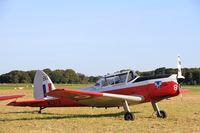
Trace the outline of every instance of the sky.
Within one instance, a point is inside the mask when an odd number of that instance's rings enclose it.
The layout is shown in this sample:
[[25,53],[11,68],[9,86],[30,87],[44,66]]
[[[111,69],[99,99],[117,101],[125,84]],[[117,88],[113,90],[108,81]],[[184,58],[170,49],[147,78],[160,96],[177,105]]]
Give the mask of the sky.
[[142,71],[152,70],[160,67],[175,68],[177,55],[181,56],[183,67],[200,67],[200,5],[199,0],[103,0],[99,1],[91,0],[72,0],[74,1],[65,0],[0,0],[0,74],[6,73],[12,70],[33,70],[49,68],[53,70],[58,69],[73,69],[78,72],[91,76],[102,75],[124,69],[130,69]]

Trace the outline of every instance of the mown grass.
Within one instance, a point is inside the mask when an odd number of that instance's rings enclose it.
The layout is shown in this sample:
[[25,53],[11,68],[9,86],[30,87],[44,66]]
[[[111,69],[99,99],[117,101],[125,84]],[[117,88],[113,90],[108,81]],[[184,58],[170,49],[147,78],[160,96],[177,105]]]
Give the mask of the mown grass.
[[[191,86],[183,86],[184,89],[191,89],[192,91],[188,93],[183,94],[182,101],[180,96],[172,98],[169,100],[165,100],[159,103],[160,108],[164,110],[168,113],[168,119],[158,119],[153,112],[151,105],[149,103],[131,106],[131,111],[135,113],[136,119],[135,121],[128,122],[123,120],[123,109],[112,108],[105,110],[106,109],[90,108],[48,108],[44,110],[42,114],[37,114],[38,108],[22,107],[14,107],[4,106],[8,103],[13,100],[3,101],[0,102],[0,133],[19,133],[32,133],[45,132],[51,133],[64,132],[69,133],[73,132],[90,133],[94,132],[97,133],[105,132],[103,133],[112,132],[117,133],[140,132],[162,132],[167,133],[176,132],[181,133],[196,132],[200,132],[200,87],[198,86],[195,87]],[[0,95],[13,94],[25,94],[26,96],[20,99],[32,99],[32,92],[31,85],[25,85],[24,86],[25,88],[21,90],[17,89],[15,90],[15,85],[0,85]],[[88,86],[89,85],[55,85],[59,88],[72,88],[76,89]],[[16,86],[21,87],[24,85],[18,83]]]

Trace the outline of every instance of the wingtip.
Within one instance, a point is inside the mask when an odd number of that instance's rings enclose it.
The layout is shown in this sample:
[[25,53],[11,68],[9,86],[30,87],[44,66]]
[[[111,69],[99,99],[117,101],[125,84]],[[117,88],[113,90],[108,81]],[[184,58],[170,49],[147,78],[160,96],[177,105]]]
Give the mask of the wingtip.
[[15,106],[16,102],[17,101],[13,101],[9,103],[8,102],[7,106]]
[[181,89],[180,92],[183,93],[191,92],[191,90],[187,89]]
[[22,94],[21,95],[17,95],[18,97],[22,97],[26,96]]

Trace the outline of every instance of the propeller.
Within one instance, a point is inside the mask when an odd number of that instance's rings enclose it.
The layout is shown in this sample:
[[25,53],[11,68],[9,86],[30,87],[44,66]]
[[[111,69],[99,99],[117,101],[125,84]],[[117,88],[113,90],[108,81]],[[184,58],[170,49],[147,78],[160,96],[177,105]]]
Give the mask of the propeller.
[[182,74],[182,72],[181,67],[182,69],[181,64],[181,60],[179,55],[177,58],[177,67],[178,71],[177,78],[178,83],[181,84],[185,79],[185,78]]
[[179,92],[181,95],[181,102],[182,100],[182,91],[183,91],[181,87],[181,83],[185,80],[185,78],[182,74],[182,70],[180,69],[182,69],[180,56],[178,56],[177,59],[177,67],[178,71],[177,76],[177,81],[179,85]]

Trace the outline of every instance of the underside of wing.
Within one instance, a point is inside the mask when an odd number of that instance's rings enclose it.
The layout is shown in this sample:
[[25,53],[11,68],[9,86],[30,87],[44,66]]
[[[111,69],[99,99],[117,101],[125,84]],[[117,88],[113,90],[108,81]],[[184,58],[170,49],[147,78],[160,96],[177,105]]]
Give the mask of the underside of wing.
[[81,90],[62,89],[61,89],[57,89],[53,91],[48,93],[47,95],[50,96],[58,98],[65,98],[70,99],[77,102],[77,103],[88,106],[97,107],[109,107],[122,106],[123,103],[126,99],[129,103],[130,104],[137,104],[143,101],[145,99],[141,96],[137,95],[126,95],[116,94],[106,93],[96,92]]

